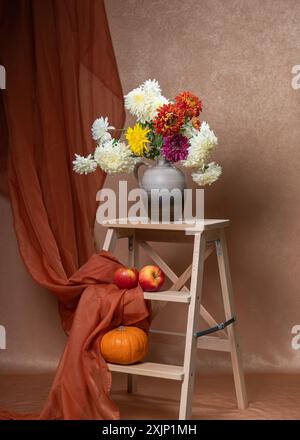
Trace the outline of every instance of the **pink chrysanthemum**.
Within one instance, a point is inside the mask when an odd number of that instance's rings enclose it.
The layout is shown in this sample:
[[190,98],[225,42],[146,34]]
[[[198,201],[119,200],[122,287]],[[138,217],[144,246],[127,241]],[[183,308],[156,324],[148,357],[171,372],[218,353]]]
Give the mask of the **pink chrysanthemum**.
[[187,138],[181,134],[175,134],[164,138],[162,152],[163,156],[170,162],[175,162],[186,159],[188,155],[188,151],[189,143]]

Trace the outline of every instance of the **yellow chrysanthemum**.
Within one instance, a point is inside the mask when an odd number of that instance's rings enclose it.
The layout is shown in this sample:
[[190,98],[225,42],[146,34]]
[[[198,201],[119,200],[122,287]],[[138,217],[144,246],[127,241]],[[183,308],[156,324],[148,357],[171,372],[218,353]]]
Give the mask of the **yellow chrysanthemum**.
[[142,156],[144,153],[148,151],[148,147],[147,145],[150,141],[148,140],[147,135],[150,131],[149,129],[143,128],[140,124],[136,124],[133,128],[129,127],[126,132],[125,136],[131,150],[134,154],[138,156]]

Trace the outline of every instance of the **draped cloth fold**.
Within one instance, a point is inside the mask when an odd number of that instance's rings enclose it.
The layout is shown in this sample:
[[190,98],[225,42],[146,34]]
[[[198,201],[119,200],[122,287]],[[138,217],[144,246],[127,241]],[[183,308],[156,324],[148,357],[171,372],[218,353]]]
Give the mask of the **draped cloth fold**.
[[[118,410],[109,397],[111,377],[99,350],[99,341],[104,333],[119,324],[140,326],[147,330],[149,313],[140,288],[122,292],[112,283],[114,270],[121,265],[108,253],[95,254],[93,230],[96,207],[96,193],[103,185],[105,174],[99,171],[89,176],[76,176],[72,169],[72,162],[75,153],[86,155],[95,148],[90,135],[90,124],[100,115],[107,116],[113,126],[122,127],[124,122],[123,95],[109,31],[103,0],[0,0],[0,64],[6,68],[6,89],[0,92],[0,177],[6,175],[20,253],[28,271],[35,281],[53,293],[58,298],[63,326],[69,337],[48,399],[40,415],[21,415],[1,410],[0,418],[81,419],[118,419]],[[0,178],[0,188],[4,193],[7,189]]]
[[71,317],[73,318],[68,340],[62,357],[48,398],[40,414],[20,414],[3,410],[0,410],[0,419],[52,419],[56,420],[85,419],[119,419],[119,413],[118,408],[109,396],[111,385],[111,375],[100,351],[100,345],[101,338],[107,331],[120,325],[132,325],[140,327],[147,332],[149,323],[149,312],[140,287],[129,290],[120,290],[112,283],[115,270],[120,267],[120,263],[108,252],[103,251],[98,254],[94,254],[85,265],[69,279],[68,285],[63,287],[69,292],[69,298],[80,298],[77,307],[62,315],[63,324],[68,329]]

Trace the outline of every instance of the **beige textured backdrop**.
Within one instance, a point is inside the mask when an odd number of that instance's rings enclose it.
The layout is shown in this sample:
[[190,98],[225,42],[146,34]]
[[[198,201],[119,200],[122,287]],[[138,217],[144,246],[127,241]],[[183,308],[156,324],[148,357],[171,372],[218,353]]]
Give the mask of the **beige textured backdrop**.
[[[216,184],[205,190],[206,217],[230,218],[232,222],[228,237],[234,288],[246,370],[268,370],[300,371],[300,352],[291,348],[291,327],[300,323],[300,242],[299,238],[300,226],[299,182],[300,162],[300,92],[291,88],[292,66],[300,63],[300,1],[293,0],[106,0],[106,7],[123,87],[125,93],[147,78],[157,78],[167,96],[172,97],[179,91],[188,89],[204,99],[203,119],[209,122],[219,138],[219,148],[214,158],[224,166],[224,174]],[[213,256],[209,258],[205,279],[204,302],[221,319],[218,284],[215,280],[216,266]],[[180,308],[170,305],[159,323],[165,327],[183,328],[185,315]],[[199,357],[207,367],[228,367],[228,356],[201,352]],[[163,249],[163,254],[168,255],[174,267],[184,269],[189,255],[189,248],[182,259],[179,250]],[[174,360],[181,348],[175,340],[173,345],[161,351],[167,360]],[[106,184],[116,185],[110,178]]]
[[[228,235],[234,289],[239,320],[244,362],[247,371],[300,371],[300,350],[296,351],[291,348],[291,327],[300,322],[299,186],[300,92],[291,88],[291,66],[300,63],[300,2],[296,0],[106,0],[107,11],[124,93],[148,78],[158,78],[166,96],[171,97],[185,88],[203,97],[205,107],[203,118],[212,126],[219,138],[219,148],[214,158],[224,166],[224,173],[219,182],[205,190],[206,217],[230,218],[232,222]],[[28,358],[28,370],[33,366],[48,369],[54,366],[61,352],[64,338],[61,330],[54,300],[49,294],[31,282],[20,261],[12,229],[10,209],[4,199],[0,198],[1,234],[0,324],[6,324],[8,335],[8,349],[0,352],[0,367],[2,371],[21,366]],[[216,262],[211,256],[206,265],[204,303],[221,320],[219,285],[215,278]],[[180,341],[155,339],[151,349],[154,358],[174,362],[179,362],[182,346]],[[185,312],[180,306],[171,305],[155,323],[155,327],[185,329]],[[188,262],[191,250],[187,245],[174,250],[169,247],[161,247],[162,255],[168,257],[171,264],[176,270],[183,270]],[[199,361],[203,369],[229,369],[229,360],[226,354],[199,352]],[[117,179],[107,178],[107,186],[116,187]],[[125,262],[125,244],[117,252]],[[103,231],[98,231],[98,246],[103,238]],[[135,186],[133,179],[129,178],[130,185]]]

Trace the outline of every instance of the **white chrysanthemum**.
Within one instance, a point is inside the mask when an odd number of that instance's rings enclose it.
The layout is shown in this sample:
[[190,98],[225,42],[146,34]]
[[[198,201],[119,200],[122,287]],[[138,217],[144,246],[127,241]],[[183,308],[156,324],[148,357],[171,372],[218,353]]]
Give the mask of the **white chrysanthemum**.
[[147,94],[151,94],[158,97],[161,96],[161,88],[157,80],[154,79],[152,80],[149,79],[144,82],[141,87],[143,91]]
[[154,119],[157,115],[159,107],[160,107],[165,104],[168,104],[169,102],[165,97],[161,95],[162,96],[155,97],[150,100],[149,98],[149,104],[145,109],[141,122],[148,122]]
[[188,149],[188,158],[182,163],[186,167],[197,167],[202,166],[218,142],[217,138],[212,130],[210,130],[209,125],[205,122],[203,122],[199,131],[195,134],[189,139],[190,145]]
[[97,141],[97,144],[100,145],[113,139],[112,138],[111,133],[107,132],[103,134],[101,138]]
[[91,130],[93,139],[97,141],[103,142],[111,139],[111,134],[107,132],[110,130],[114,130],[115,128],[114,127],[109,125],[108,118],[109,117],[101,117],[97,119],[96,119],[93,124]]
[[189,121],[183,125],[182,130],[182,134],[188,138],[189,139],[195,136],[199,133],[199,130],[195,129],[192,124],[191,121]]
[[205,166],[206,167],[202,170],[197,171],[199,172],[192,173],[192,177],[193,181],[197,183],[200,186],[210,185],[215,182],[219,178],[222,173],[222,167],[216,163],[212,162]]
[[138,159],[133,157],[129,146],[122,142],[111,140],[96,148],[94,155],[95,160],[102,170],[109,174],[121,173],[122,172],[128,173],[133,172],[134,167],[138,160]]
[[146,92],[140,87],[135,89],[134,89],[126,95],[125,96],[125,107],[132,115],[136,117],[137,117],[139,121],[143,116],[148,104],[148,101]]
[[97,167],[97,164],[93,158],[91,154],[90,154],[86,157],[75,154],[75,159],[73,162],[73,170],[78,173],[81,174],[86,174],[84,175],[91,173],[95,171]]
[[131,114],[137,118],[138,122],[144,123],[149,122],[157,115],[157,109],[162,105],[168,103],[168,101],[165,97],[161,95],[160,90],[160,86],[156,80],[147,80],[139,87],[135,89],[128,93],[125,97],[125,107]]
[[169,100],[162,95],[160,95],[153,99],[153,101],[151,110],[154,115],[154,113],[156,114],[152,117],[156,116],[158,108],[165,104],[168,104],[169,102]]

